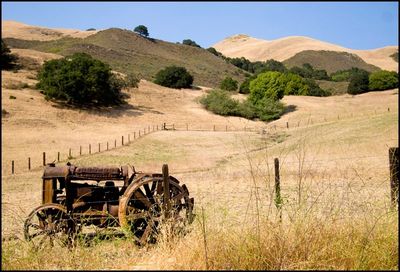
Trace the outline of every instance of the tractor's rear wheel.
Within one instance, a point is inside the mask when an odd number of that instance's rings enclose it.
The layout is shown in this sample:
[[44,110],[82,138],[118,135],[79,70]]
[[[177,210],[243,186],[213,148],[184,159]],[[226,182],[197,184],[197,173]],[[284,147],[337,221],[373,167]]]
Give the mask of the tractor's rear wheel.
[[[167,221],[164,212],[164,197],[163,178],[161,174],[154,174],[144,176],[135,181],[129,186],[120,200],[119,209],[119,219],[121,227],[141,245],[148,243],[152,243],[156,241],[160,226]],[[193,220],[193,199],[189,199],[189,192],[185,185],[180,186],[178,181],[173,177],[170,176],[169,181],[170,203],[171,208],[168,214],[168,222],[171,222],[175,230],[177,230]]]

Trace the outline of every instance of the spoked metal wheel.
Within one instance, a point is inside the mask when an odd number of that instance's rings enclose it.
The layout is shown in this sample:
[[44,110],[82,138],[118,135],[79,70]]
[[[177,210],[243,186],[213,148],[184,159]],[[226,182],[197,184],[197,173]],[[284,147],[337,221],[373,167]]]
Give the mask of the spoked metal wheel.
[[31,212],[25,222],[24,227],[24,236],[26,240],[33,243],[34,247],[39,248],[59,246],[63,247],[72,245],[75,226],[74,222],[70,216],[67,213],[66,209],[62,205],[56,204],[45,204],[38,207]]
[[[119,209],[119,219],[121,227],[141,245],[155,242],[161,224],[166,221],[164,205],[164,196],[163,179],[161,174],[155,174],[151,175],[146,175],[133,182],[128,188],[120,200]],[[193,218],[192,209],[193,211],[193,199],[189,197],[189,192],[185,185],[180,186],[178,180],[170,176],[169,181],[170,203],[170,209],[168,215],[168,221],[172,223],[176,229],[192,222]]]

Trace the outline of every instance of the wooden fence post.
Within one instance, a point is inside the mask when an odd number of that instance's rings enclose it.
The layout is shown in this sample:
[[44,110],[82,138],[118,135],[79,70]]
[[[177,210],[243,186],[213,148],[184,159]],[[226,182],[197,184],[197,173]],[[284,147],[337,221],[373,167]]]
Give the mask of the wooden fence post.
[[69,148],[69,159],[71,156],[71,148]]
[[174,124],[172,124],[172,130],[175,130]]
[[116,138],[114,142],[114,146],[116,149],[117,142]]
[[389,164],[390,176],[390,186],[391,204],[391,208],[394,209],[397,205],[398,207],[399,195],[399,160],[398,147],[391,147],[393,148],[389,148],[389,158],[390,166]]
[[130,134],[128,134],[128,143],[130,143]]
[[11,165],[11,169],[12,167],[11,172],[13,175],[14,173],[14,160],[12,160]]
[[163,130],[166,130],[166,123],[163,123]]
[[28,170],[31,170],[31,159],[32,158],[28,157]]
[[89,144],[89,154],[91,154],[91,144]]
[[279,217],[281,222],[282,220],[282,215],[281,211],[282,201],[280,190],[280,180],[279,163],[279,159],[277,158],[274,159],[275,173],[275,204],[279,212]]
[[57,155],[57,162],[61,161],[60,160],[60,152],[58,152]]
[[158,127],[158,123],[156,126],[157,132],[159,130]]
[[107,140],[107,145],[106,149],[108,152],[109,148],[109,144]]
[[78,154],[82,155],[82,146],[80,146],[80,153]]
[[46,154],[47,153],[43,152],[43,166],[47,165],[46,164]]
[[226,124],[226,131],[228,131],[228,126]]
[[163,195],[164,199],[163,203],[164,205],[165,217],[167,218],[169,217],[170,205],[170,200],[169,181],[169,174],[168,165],[166,164],[164,164],[162,168],[163,180],[163,185],[164,193]]
[[102,144],[98,143],[98,151],[100,154],[101,150],[101,145]]
[[213,125],[213,131],[215,131],[215,125]]
[[122,136],[122,141],[121,139],[122,145],[123,147],[124,143],[124,136]]
[[136,132],[134,132],[134,139],[136,139]]
[[287,129],[289,129],[289,122],[286,122]]

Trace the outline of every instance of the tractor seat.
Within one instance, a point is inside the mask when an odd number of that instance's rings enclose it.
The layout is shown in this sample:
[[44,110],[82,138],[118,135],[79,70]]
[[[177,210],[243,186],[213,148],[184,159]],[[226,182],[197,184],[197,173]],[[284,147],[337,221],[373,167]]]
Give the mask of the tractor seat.
[[104,193],[105,199],[107,202],[111,202],[116,201],[119,199],[119,190],[115,185],[114,181],[106,181],[104,188]]

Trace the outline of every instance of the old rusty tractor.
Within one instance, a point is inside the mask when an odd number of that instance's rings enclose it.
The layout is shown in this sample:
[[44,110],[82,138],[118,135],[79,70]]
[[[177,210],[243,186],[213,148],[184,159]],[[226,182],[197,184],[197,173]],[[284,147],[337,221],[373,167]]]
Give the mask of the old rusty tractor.
[[163,173],[146,173],[136,172],[134,167],[123,166],[119,168],[78,167],[68,163],[64,166],[57,166],[50,164],[45,167],[43,175],[42,204],[33,210],[29,215],[24,224],[24,235],[26,240],[31,241],[38,247],[45,242],[53,245],[57,243],[65,245],[71,243],[84,227],[93,225],[100,228],[115,227],[121,227],[124,233],[132,237],[141,245],[156,240],[159,227],[168,218],[168,222],[179,223],[182,227],[193,221],[193,212],[194,199],[189,197],[189,191],[185,185],[180,185],[179,181],[168,173],[168,165],[163,165]]

